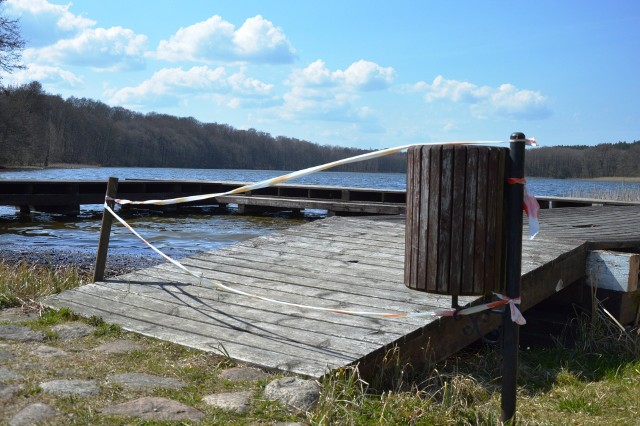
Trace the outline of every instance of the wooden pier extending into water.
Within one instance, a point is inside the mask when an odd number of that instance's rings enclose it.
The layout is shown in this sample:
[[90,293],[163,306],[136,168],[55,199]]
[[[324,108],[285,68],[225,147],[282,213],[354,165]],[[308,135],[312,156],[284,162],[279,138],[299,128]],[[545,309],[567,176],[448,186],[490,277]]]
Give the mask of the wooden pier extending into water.
[[[281,184],[276,186],[258,189],[245,194],[222,196],[191,203],[181,204],[188,206],[226,206],[230,204],[236,204],[240,213],[247,213],[280,210],[299,211],[305,209],[317,209],[326,210],[333,214],[404,214],[405,192],[401,190],[391,190],[309,185],[297,185]],[[32,210],[69,214],[78,214],[82,205],[104,203],[107,181],[64,181],[0,180],[0,205],[18,206],[25,214]],[[136,200],[177,198],[194,195],[223,193],[247,184],[242,182],[183,180],[178,181],[127,179],[118,181],[118,198]],[[157,205],[153,209],[161,209]]]
[[[308,185],[282,184],[275,186],[256,190],[246,194],[223,196],[184,205],[191,206],[225,206],[236,203],[240,214],[258,213],[270,211],[288,211],[299,212],[305,209],[327,210],[330,215],[392,215],[405,213],[406,194],[404,190],[394,190]],[[34,210],[38,211],[76,215],[80,212],[80,205],[103,204],[108,181],[68,181],[0,180],[0,205],[17,206],[24,214]],[[222,193],[244,185],[244,182],[235,182],[184,180],[175,181],[159,180],[124,179],[118,182],[118,198],[134,200],[163,199],[213,193]],[[608,201],[592,199],[542,196],[538,198],[541,208],[574,207],[597,205],[634,205],[639,203],[619,201]],[[153,209],[161,209],[158,205]]]
[[[449,356],[499,325],[502,316],[490,313],[454,318],[397,318],[385,319],[325,313],[278,305],[214,289],[166,264],[80,287],[48,298],[43,302],[50,307],[68,307],[81,315],[101,317],[130,331],[229,356],[237,361],[318,378],[340,367],[357,364],[365,377],[373,373],[388,349],[397,348],[402,359],[418,367],[428,358],[440,359]],[[404,247],[404,221],[402,215],[358,218],[331,217],[185,259],[184,264],[205,277],[245,291],[296,303],[344,309],[413,312],[450,307],[450,297],[413,291],[403,285]],[[534,240],[523,239],[522,277],[522,311],[526,311],[540,302],[584,281],[588,252],[597,249],[640,250],[640,206],[603,206],[574,209],[554,209],[541,211],[541,232]],[[457,301],[462,305],[482,301],[477,296],[464,296]]]

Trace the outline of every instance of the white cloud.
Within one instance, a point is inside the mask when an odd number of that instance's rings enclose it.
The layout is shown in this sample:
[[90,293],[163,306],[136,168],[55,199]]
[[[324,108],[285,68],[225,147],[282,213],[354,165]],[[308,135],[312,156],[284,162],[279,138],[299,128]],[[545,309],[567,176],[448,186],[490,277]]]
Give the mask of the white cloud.
[[547,98],[539,92],[525,89],[519,89],[511,84],[503,84],[496,88],[485,86],[478,86],[469,82],[445,79],[443,76],[439,75],[429,84],[421,81],[411,86],[408,91],[424,92],[424,97],[427,102],[444,101],[468,103],[472,114],[476,117],[485,119],[493,117],[502,117],[528,119],[538,119],[547,117],[551,114]]
[[25,62],[40,67],[85,66],[95,71],[121,71],[142,69],[145,65],[144,54],[146,49],[147,37],[136,33],[130,29],[119,27],[102,28],[95,27],[96,21],[73,14],[70,10],[72,4],[62,5],[52,4],[45,0],[7,0],[9,13],[20,18],[22,35],[28,43],[23,55]]
[[547,99],[538,92],[529,90],[521,90],[510,84],[502,84],[498,89],[491,94],[489,104],[493,109],[495,114],[511,116],[517,118],[542,118],[547,117],[550,113],[547,104]]
[[314,86],[319,87],[336,86],[335,76],[326,66],[325,62],[321,60],[317,60],[303,69],[294,69],[290,75],[287,81],[288,84],[294,87],[312,87]]
[[172,61],[196,61],[208,63],[216,62],[291,63],[295,56],[295,51],[280,28],[276,27],[269,21],[258,15],[246,20],[241,27],[236,30],[234,25],[216,15],[206,20],[178,30],[169,40],[162,40],[155,52],[150,55],[157,59]]
[[468,102],[472,103],[487,97],[490,93],[490,88],[486,86],[479,87],[472,83],[453,80],[448,80],[440,75],[436,77],[431,85],[423,83],[422,89],[426,91],[425,98],[428,102],[440,99],[447,99],[456,102]]
[[381,90],[389,87],[395,76],[395,70],[391,67],[384,67],[372,62],[361,60],[353,63],[345,70],[330,71],[326,66],[325,62],[321,60],[317,60],[302,70],[294,70],[289,77],[288,82],[291,86],[308,87],[327,87],[331,86],[336,87],[340,86],[342,90],[358,91],[356,90]]
[[344,71],[339,70],[335,72],[336,76],[344,80],[345,84],[356,89],[363,90],[381,90],[390,86],[395,76],[395,72],[393,68],[389,67],[382,67],[375,63],[363,60],[359,60],[351,65]]
[[45,0],[8,0],[6,3],[7,7],[7,11],[10,15],[19,17],[22,34],[26,40],[29,47],[40,47],[51,43],[63,38],[71,37],[84,30],[93,26],[96,22],[92,20],[81,16],[75,15],[68,10],[72,4],[62,5],[58,5],[52,4]]
[[132,70],[144,68],[144,60],[143,56],[147,40],[147,36],[135,34],[132,30],[119,27],[86,29],[74,38],[60,40],[51,46],[37,49],[26,49],[24,53],[25,60],[42,64],[63,64],[89,67],[96,71],[117,71]]
[[39,65],[31,64],[26,69],[15,72],[11,75],[9,84],[15,84],[17,85],[26,84],[33,81],[37,81],[44,84],[58,88],[75,88],[82,87],[84,83],[82,79],[72,72],[53,66]]
[[241,69],[240,71],[231,75],[227,80],[232,91],[236,93],[251,96],[269,96],[274,87],[272,84],[268,84],[254,78],[245,76],[245,69]]
[[243,97],[269,97],[273,86],[245,76],[243,71],[228,76],[224,67],[218,67],[213,69],[206,66],[197,66],[186,70],[180,68],[165,68],[154,73],[152,77],[136,86],[112,90],[106,94],[110,103],[134,108],[147,107],[152,107],[157,104],[173,104],[190,96],[210,97],[220,104],[227,104],[234,108],[240,106]]
[[367,106],[356,106],[361,96],[361,92],[385,89],[390,86],[395,76],[395,71],[390,67],[384,67],[372,62],[361,60],[353,63],[347,69],[331,71],[322,60],[317,60],[303,69],[295,69],[289,76],[286,82],[292,88],[283,96],[284,102],[278,112],[281,117],[289,119],[303,118],[314,118],[335,121],[354,121],[359,122],[376,120],[376,113]]

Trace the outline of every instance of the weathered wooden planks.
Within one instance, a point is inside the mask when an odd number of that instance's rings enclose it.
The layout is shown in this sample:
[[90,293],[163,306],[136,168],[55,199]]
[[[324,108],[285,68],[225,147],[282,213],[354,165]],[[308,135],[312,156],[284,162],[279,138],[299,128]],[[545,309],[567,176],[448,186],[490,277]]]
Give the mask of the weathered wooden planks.
[[500,148],[457,145],[413,147],[409,149],[407,183],[407,224],[405,262],[405,284],[412,289],[433,293],[456,295],[487,295],[500,290],[503,252],[505,158],[507,149]]
[[589,253],[586,267],[587,275],[591,275],[594,281],[592,285],[602,289],[612,290],[622,292],[632,292],[637,290],[640,271],[640,254],[634,253],[614,252],[601,250],[597,250]]
[[[208,351],[228,353],[232,358],[243,362],[319,378],[331,370],[358,363],[364,376],[373,374],[388,348],[398,347],[402,358],[418,368],[430,356],[441,360],[498,326],[501,316],[488,314],[456,318],[398,318],[386,319],[332,314],[278,305],[213,289],[208,282],[178,272],[175,267],[166,264],[61,293],[44,301],[47,305],[57,307],[68,306],[81,315],[97,315],[128,330]],[[392,221],[334,217],[291,228],[279,233],[254,239],[223,249],[184,259],[184,263],[205,277],[242,290],[291,302],[328,307],[364,310],[412,312],[450,307],[450,297],[411,290],[403,285],[404,223],[397,219]],[[610,216],[623,234],[615,241],[612,234],[605,237],[605,245],[638,246],[640,209],[612,210],[609,216],[607,206],[595,209],[583,208],[588,216],[576,215],[566,209],[557,209],[548,221],[542,216],[542,230],[538,239],[523,241],[522,278],[522,306],[523,311],[584,277],[587,249],[602,243],[589,233],[583,240],[565,241],[553,237],[574,224],[591,223],[604,227]],[[460,297],[461,305],[482,300],[475,297]],[[590,228],[575,228],[588,233]],[[561,218],[564,210],[569,219]]]

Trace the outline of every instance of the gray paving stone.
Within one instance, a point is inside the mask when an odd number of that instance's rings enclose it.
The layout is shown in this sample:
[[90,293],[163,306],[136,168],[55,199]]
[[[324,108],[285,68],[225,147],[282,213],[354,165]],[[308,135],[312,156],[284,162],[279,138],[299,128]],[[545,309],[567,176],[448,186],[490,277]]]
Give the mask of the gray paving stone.
[[27,406],[21,410],[13,417],[9,423],[9,426],[16,426],[31,425],[53,419],[58,413],[54,408],[46,404],[40,402],[36,402]]
[[67,355],[68,353],[61,349],[55,347],[44,345],[40,345],[31,352],[32,354],[42,358],[47,358]]
[[265,387],[264,396],[268,399],[275,400],[288,407],[296,410],[305,412],[311,410],[318,400],[320,393],[320,387],[314,380],[306,380],[294,377],[285,377],[271,382]]
[[16,426],[31,425],[47,421],[53,419],[57,414],[56,410],[48,405],[43,403],[33,403],[24,408],[10,419],[9,426]]
[[75,339],[87,336],[93,334],[97,327],[80,322],[72,322],[70,323],[60,324],[52,327],[50,330],[57,334],[60,339],[64,340],[68,340]]
[[17,322],[28,321],[36,319],[39,317],[39,312],[31,310],[26,311],[21,308],[7,308],[0,310],[0,321],[7,322]]
[[164,377],[146,374],[144,373],[126,373],[109,376],[107,381],[120,384],[131,389],[153,389],[157,388],[168,389],[178,389],[184,387],[185,383],[181,380],[169,377]]
[[0,383],[0,401],[11,399],[12,397],[22,389],[22,386],[18,384],[10,384]]
[[28,327],[19,325],[9,324],[0,324],[0,339],[10,340],[24,342],[39,342],[44,341],[46,337],[44,333],[39,331],[35,331]]
[[4,368],[0,368],[0,382],[5,382],[15,380],[19,380],[22,376],[19,374],[11,370]]
[[219,376],[231,382],[248,381],[256,381],[264,379],[270,376],[269,374],[257,368],[251,367],[234,367],[222,371]]
[[0,350],[0,363],[11,361],[15,358],[15,356],[12,352],[3,350]]
[[173,400],[157,397],[145,397],[105,408],[101,414],[128,417],[134,417],[153,420],[165,420],[182,421],[186,420],[197,421],[203,418],[204,414],[200,411],[196,409]]
[[73,379],[69,380],[56,380],[40,383],[40,387],[43,391],[57,395],[93,396],[98,394],[99,392],[98,386],[94,380],[82,380]]
[[130,340],[123,339],[121,340],[117,340],[105,343],[93,349],[94,351],[106,353],[110,354],[114,354],[129,353],[135,351],[141,351],[145,349],[145,346],[137,342]]
[[249,407],[253,393],[252,391],[239,391],[241,392],[218,393],[205,396],[203,400],[206,404],[225,410],[234,411],[238,413],[245,413]]

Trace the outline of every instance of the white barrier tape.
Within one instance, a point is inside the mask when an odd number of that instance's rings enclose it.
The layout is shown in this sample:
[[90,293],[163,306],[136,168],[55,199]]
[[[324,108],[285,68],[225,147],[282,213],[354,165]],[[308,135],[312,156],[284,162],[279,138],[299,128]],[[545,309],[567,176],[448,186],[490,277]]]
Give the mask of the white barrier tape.
[[512,321],[519,325],[525,325],[526,321],[521,312],[516,305],[521,303],[521,298],[519,297],[512,299],[498,293],[494,293],[500,300],[500,301],[504,302],[509,305],[511,317]]
[[[510,304],[512,319],[522,326],[526,322],[519,311],[513,304],[520,303],[520,299],[510,299],[505,296],[495,294],[500,300],[459,310],[443,310],[416,312],[404,313],[406,312],[382,312],[360,311],[345,310],[293,303],[258,295],[233,288],[195,273],[186,267],[180,262],[172,258],[164,253],[144,238],[136,231],[123,219],[105,202],[104,207],[114,218],[129,230],[144,243],[162,257],[188,274],[202,281],[206,281],[215,287],[222,290],[244,296],[286,306],[296,307],[309,310],[320,311],[341,314],[387,318],[421,317],[430,316],[435,316],[446,317],[460,315],[468,315]],[[514,308],[519,316],[514,314]]]
[[[520,298],[512,299],[502,295],[495,294],[500,300],[459,310],[442,310],[404,313],[406,312],[378,312],[345,310],[293,303],[270,298],[246,292],[229,287],[219,282],[210,280],[191,271],[181,263],[162,252],[144,238],[125,221],[105,202],[104,207],[113,217],[143,242],[162,257],[188,274],[200,280],[206,281],[219,289],[240,295],[273,303],[305,309],[342,314],[388,318],[469,315],[509,304],[511,311],[512,320],[522,326],[526,321],[515,305],[520,303]],[[399,152],[414,146],[451,144],[456,145],[495,144],[517,142],[521,142],[531,146],[537,146],[535,138],[529,138],[521,140],[498,141],[448,142],[441,142],[406,145],[372,152],[312,167],[240,187],[223,193],[201,195],[160,200],[135,201],[105,197],[121,205],[132,204],[141,205],[145,204],[164,205],[203,200],[220,196],[236,194],[271,186],[334,167],[384,156]]]
[[499,141],[478,141],[456,142],[440,142],[416,144],[405,145],[372,152],[308,168],[251,184],[243,186],[227,192],[175,198],[171,199],[157,200],[135,201],[123,199],[114,199],[116,203],[122,205],[166,205],[203,200],[217,197],[242,193],[271,186],[282,183],[320,171],[343,165],[381,157],[399,152],[414,146],[449,145],[477,145],[498,144],[514,142],[522,142],[529,146],[537,146],[535,138],[528,138],[521,140]]

